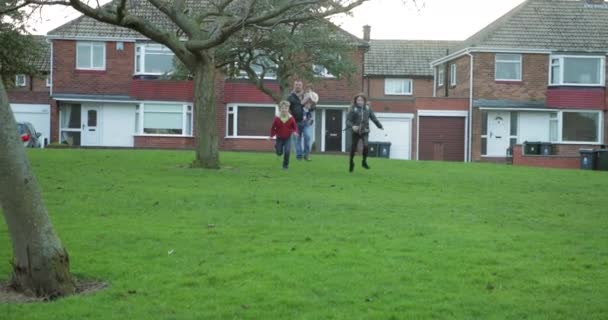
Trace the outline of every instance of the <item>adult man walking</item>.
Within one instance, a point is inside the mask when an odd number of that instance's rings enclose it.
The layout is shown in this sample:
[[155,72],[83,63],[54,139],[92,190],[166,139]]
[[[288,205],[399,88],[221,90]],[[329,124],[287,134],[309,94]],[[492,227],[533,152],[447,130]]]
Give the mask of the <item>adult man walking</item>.
[[294,81],[294,86],[293,90],[287,99],[290,104],[289,108],[290,112],[297,124],[299,134],[296,138],[296,156],[297,160],[301,160],[303,158],[308,161],[310,161],[310,151],[312,136],[312,127],[310,121],[305,117],[304,106],[302,103],[304,93],[303,86],[303,82],[299,80]]

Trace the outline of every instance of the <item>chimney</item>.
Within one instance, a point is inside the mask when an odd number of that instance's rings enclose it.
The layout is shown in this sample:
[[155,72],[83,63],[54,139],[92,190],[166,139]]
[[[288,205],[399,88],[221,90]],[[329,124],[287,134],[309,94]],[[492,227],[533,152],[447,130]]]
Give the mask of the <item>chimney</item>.
[[363,28],[363,40],[368,42],[370,41],[371,27],[370,25],[364,25]]

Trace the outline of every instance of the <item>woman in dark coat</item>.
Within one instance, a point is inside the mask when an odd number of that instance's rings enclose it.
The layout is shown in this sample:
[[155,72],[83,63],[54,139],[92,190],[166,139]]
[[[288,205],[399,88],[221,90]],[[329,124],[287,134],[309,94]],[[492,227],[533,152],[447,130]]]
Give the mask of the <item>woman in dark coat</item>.
[[346,122],[347,124],[347,128],[350,128],[352,133],[352,143],[350,152],[349,171],[351,173],[354,169],[354,157],[358,144],[359,140],[361,140],[363,145],[363,152],[362,167],[366,169],[371,169],[367,163],[369,128],[369,120],[373,121],[377,128],[383,130],[383,127],[376,117],[374,113],[369,106],[367,102],[367,97],[363,94],[358,94],[353,99],[353,103],[348,113]]

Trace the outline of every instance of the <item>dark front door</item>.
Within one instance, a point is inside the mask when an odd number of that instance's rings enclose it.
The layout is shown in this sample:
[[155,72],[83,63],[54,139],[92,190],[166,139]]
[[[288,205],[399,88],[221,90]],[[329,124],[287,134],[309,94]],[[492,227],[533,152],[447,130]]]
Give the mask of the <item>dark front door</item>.
[[325,151],[333,151],[338,152],[342,151],[342,114],[343,114],[342,110],[325,110],[325,131]]

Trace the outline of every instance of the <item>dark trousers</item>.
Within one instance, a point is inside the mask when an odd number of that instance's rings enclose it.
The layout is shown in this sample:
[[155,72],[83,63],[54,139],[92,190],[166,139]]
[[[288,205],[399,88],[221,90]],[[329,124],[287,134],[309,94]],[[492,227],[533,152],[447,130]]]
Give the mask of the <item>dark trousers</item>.
[[368,141],[369,133],[365,133],[361,134],[354,132],[353,132],[351,137],[352,145],[351,143],[350,157],[350,161],[352,164],[354,156],[358,146],[359,141],[361,140],[363,145],[363,149],[362,153],[363,157],[363,161],[365,164],[368,154]]
[[286,168],[288,167],[291,147],[291,137],[285,139],[277,137],[276,139],[275,150],[277,155],[283,155],[283,167]]

